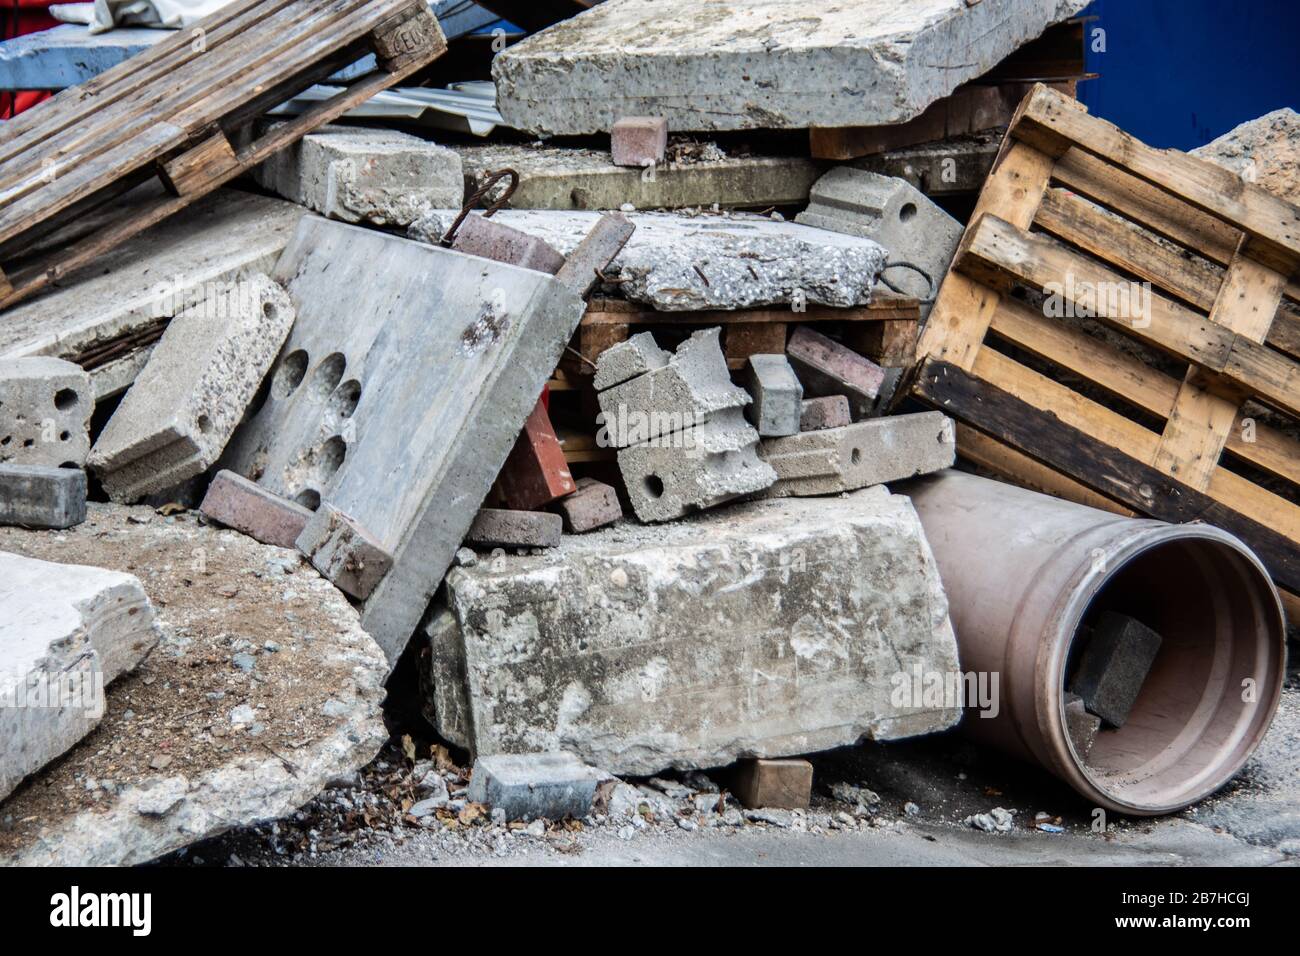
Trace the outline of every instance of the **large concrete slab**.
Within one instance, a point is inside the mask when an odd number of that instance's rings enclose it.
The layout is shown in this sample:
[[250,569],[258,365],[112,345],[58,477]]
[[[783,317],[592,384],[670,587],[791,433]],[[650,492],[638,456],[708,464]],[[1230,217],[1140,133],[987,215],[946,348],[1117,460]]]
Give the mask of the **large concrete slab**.
[[28,776],[67,751],[99,724],[104,715],[104,688],[136,665],[156,646],[160,635],[154,620],[154,610],[139,580],[132,575],[93,567],[57,564],[0,551],[0,801],[6,797]]
[[[557,147],[534,143],[451,146],[461,156],[469,186],[477,188],[488,172],[510,167],[520,174],[520,182],[507,204],[516,209],[602,210],[619,209],[628,204],[643,210],[705,207],[766,209],[774,206],[801,205],[808,201],[810,188],[823,171],[821,165],[801,156],[729,156],[717,147],[701,149],[702,156],[675,160],[671,147],[668,160],[651,171],[614,166],[609,151],[575,147]],[[505,182],[488,194],[493,199],[506,190]]]
[[448,607],[437,611],[428,624],[431,652],[426,688],[441,733],[478,755],[564,750],[613,773],[649,775],[664,769],[724,766],[743,756],[784,757],[851,744],[865,737],[887,741],[951,727],[960,717],[956,706],[897,706],[891,699],[896,674],[956,671],[957,649],[936,567],[909,500],[877,488],[834,499],[749,502],[653,529],[624,525],[565,540],[543,557],[499,557],[454,569],[447,577]]
[[[627,217],[637,229],[608,271],[611,291],[663,311],[693,311],[783,305],[819,304],[835,307],[867,305],[888,254],[884,248],[872,240],[748,214],[694,215],[666,213],[631,213]],[[497,213],[492,219],[544,240],[567,256],[601,216],[598,212],[506,209]],[[411,226],[411,238],[436,244],[457,213],[438,210]]]
[[[126,866],[139,864],[229,829],[290,815],[336,779],[368,765],[388,738],[381,711],[387,663],[347,599],[291,551],[260,544],[238,532],[205,525],[194,512],[164,518],[149,508],[92,504],[86,523],[70,531],[47,535],[0,527],[0,549],[55,563],[59,577],[77,572],[64,563],[97,565],[111,570],[97,573],[135,580],[122,572],[130,568],[156,610],[161,642],[139,667],[107,686],[104,717],[95,732],[11,794],[0,807],[0,865]],[[66,597],[44,591],[45,602],[34,609],[36,629]],[[10,619],[0,614],[0,633]],[[0,748],[13,738],[5,730]]]
[[665,117],[673,131],[865,126],[901,123],[919,115],[926,107],[987,70],[1049,26],[1082,10],[1090,0],[911,0],[905,4],[894,0],[725,0],[703,4],[690,0],[607,0],[595,8],[509,47],[492,62],[500,110],[508,125],[540,135],[607,133],[621,116]]
[[0,326],[0,357],[47,355],[71,361],[90,371],[96,400],[124,392],[147,361],[152,347],[171,318],[215,290],[224,289],[254,273],[271,271],[306,210],[294,204],[233,189],[223,189],[118,247],[111,256],[61,282],[60,287],[6,311]]
[[[362,624],[394,661],[405,647],[584,312],[584,300],[552,276],[311,216],[302,225],[274,274],[288,292],[298,317],[272,373],[267,403],[234,436],[221,465],[315,511],[313,522],[328,521],[322,502],[348,517],[393,558],[392,567],[363,604]],[[309,523],[298,543],[321,539]]]

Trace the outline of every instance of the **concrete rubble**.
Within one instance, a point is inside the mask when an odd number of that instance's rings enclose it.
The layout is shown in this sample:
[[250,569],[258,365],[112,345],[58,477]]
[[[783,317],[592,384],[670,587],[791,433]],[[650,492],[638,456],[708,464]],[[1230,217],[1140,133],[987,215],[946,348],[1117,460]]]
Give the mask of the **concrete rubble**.
[[1089,0],[928,0],[900,5],[894,0],[814,0],[793,5],[785,0],[729,0],[702,6],[689,0],[609,0],[510,47],[492,61],[501,115],[513,127],[544,136],[608,133],[618,119],[628,116],[662,116],[672,131],[867,126],[901,123],[920,114],[926,107],[987,70],[1049,26],[1083,10]]
[[1300,203],[1300,114],[1293,109],[1283,108],[1246,122],[1204,146],[1191,150],[1191,154],[1210,161],[1240,174],[1247,182],[1254,182],[1276,195],[1293,203]]
[[[845,308],[868,303],[889,253],[873,241],[753,215],[697,215],[634,213],[627,215],[637,231],[605,274],[611,287],[628,299],[665,311],[730,310],[762,306],[817,304]],[[542,239],[566,256],[600,217],[597,212],[506,209],[496,214],[492,220]],[[413,224],[410,237],[437,244],[456,216],[453,212],[439,210]]]
[[19,358],[0,358],[0,464],[83,467],[90,449],[89,428],[94,405],[90,376],[76,364],[53,357],[32,356]]
[[431,655],[428,701],[442,735],[479,756],[561,750],[615,774],[651,775],[666,768],[721,767],[743,756],[778,757],[941,730],[958,721],[958,708],[898,706],[890,701],[890,674],[915,667],[946,673],[957,667],[956,646],[938,573],[909,501],[878,488],[835,499],[789,499],[749,503],[649,529],[622,526],[563,539],[560,547],[537,557],[501,557],[452,570],[447,578],[447,608],[436,613],[426,627]]

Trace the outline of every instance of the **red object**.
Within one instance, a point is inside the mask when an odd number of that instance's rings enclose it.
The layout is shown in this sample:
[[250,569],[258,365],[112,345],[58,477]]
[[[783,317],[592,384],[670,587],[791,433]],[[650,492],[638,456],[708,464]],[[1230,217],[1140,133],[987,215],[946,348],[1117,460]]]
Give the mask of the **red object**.
[[[51,4],[42,0],[0,0],[0,38],[6,40],[58,26],[59,22],[49,15],[48,8]],[[19,91],[15,92],[0,92],[0,119],[9,119],[53,95],[47,91]]]
[[576,487],[543,401],[539,399],[523,428],[499,476],[498,485],[508,509],[528,511],[536,510],[557,499],[574,492]]

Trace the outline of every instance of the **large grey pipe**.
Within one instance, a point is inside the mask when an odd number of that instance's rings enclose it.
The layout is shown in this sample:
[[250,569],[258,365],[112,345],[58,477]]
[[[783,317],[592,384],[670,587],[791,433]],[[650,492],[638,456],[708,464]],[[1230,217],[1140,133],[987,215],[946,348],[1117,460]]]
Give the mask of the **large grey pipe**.
[[[1216,791],[1239,770],[1262,739],[1278,706],[1285,669],[1285,626],[1279,597],[1262,563],[1238,538],[1211,526],[1126,518],[967,474],[950,471],[898,487],[914,500],[947,591],[964,671],[998,673],[1001,711],[991,720],[969,713],[962,725],[968,733],[1047,768],[1098,806],[1127,814],[1154,815],[1179,810]],[[1163,643],[1125,727],[1103,731],[1086,757],[1077,753],[1065,728],[1064,701],[1067,663],[1079,631],[1107,609],[1129,614],[1163,635]]]

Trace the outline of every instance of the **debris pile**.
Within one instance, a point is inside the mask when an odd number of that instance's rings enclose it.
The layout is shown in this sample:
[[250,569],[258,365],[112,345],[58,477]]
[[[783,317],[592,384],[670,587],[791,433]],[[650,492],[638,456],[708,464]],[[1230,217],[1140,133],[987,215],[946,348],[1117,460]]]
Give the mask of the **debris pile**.
[[[239,0],[204,19],[205,52],[175,32],[0,128],[0,862],[138,863],[259,821],[285,851],[319,848],[319,827],[289,839],[271,819],[333,810],[329,847],[361,828],[486,829],[537,836],[610,820],[621,836],[656,819],[680,830],[745,824],[855,830],[876,816],[872,791],[841,781],[819,810],[808,754],[962,728],[1039,763],[1103,807],[1143,815],[1185,808],[1229,780],[1258,744],[1281,697],[1285,626],[1275,586],[1300,608],[1300,336],[1294,114],[1278,113],[1206,150],[1227,167],[1145,145],[1081,107],[1083,0],[888,2],[616,0],[524,10],[503,52],[482,42],[491,19],[423,0],[350,0],[332,5]],[[23,46],[24,63],[69,42],[68,26]],[[966,824],[1006,833],[1013,815],[1000,806]],[[437,740],[417,755],[403,720]],[[1248,715],[1234,695],[1245,678],[1257,689]],[[1197,599],[1178,600],[1174,580],[1201,582]],[[492,75],[498,114],[474,91]]]

